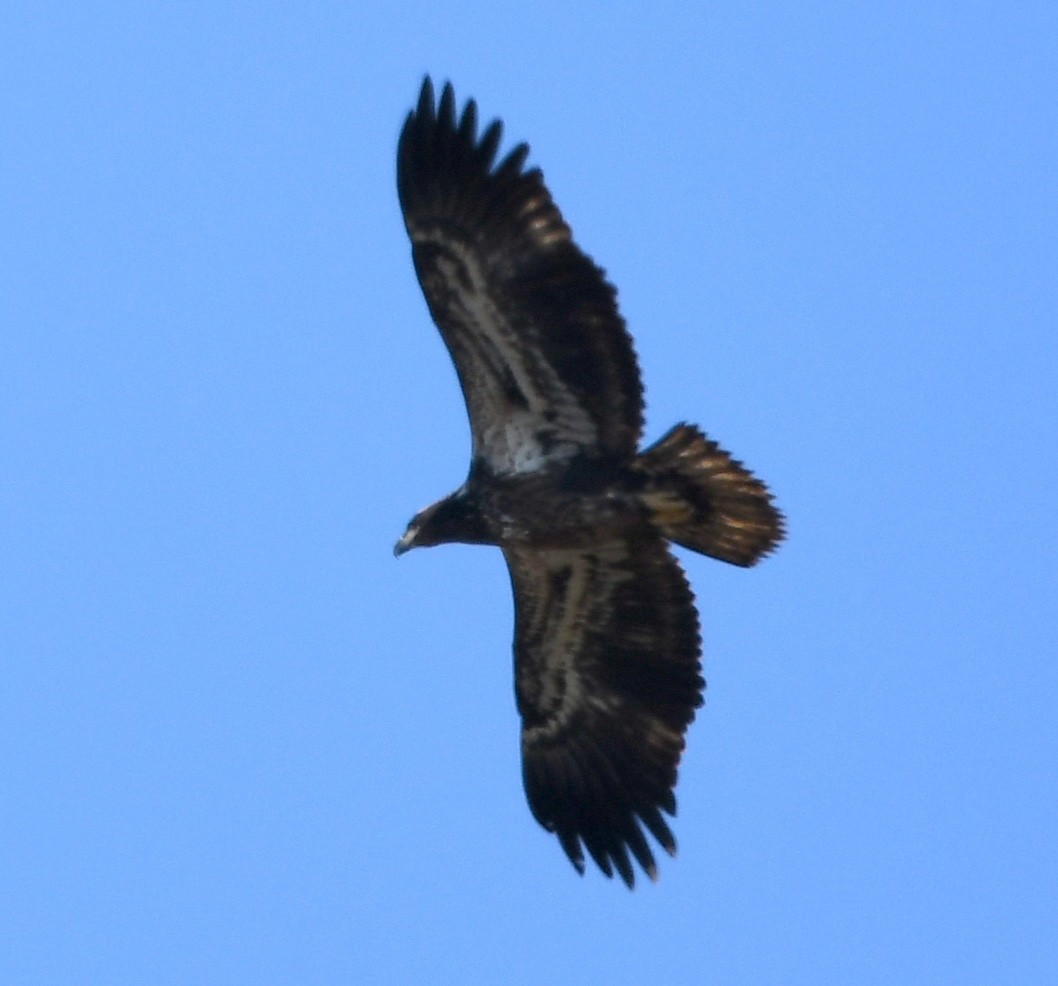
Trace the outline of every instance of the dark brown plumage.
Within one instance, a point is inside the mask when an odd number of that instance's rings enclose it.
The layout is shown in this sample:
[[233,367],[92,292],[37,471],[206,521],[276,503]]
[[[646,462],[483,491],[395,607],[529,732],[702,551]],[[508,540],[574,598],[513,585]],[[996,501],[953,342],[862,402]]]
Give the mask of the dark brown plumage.
[[471,100],[458,118],[452,87],[446,84],[437,105],[427,77],[416,108],[406,120],[398,146],[398,190],[415,266],[431,313],[453,358],[470,417],[473,461],[463,487],[414,517],[395,550],[451,542],[499,545],[509,566],[515,602],[515,686],[522,727],[523,780],[531,811],[583,873],[585,849],[608,876],[615,871],[632,887],[635,861],[653,878],[657,871],[647,832],[671,855],[676,845],[664,815],[675,815],[674,787],[686,729],[701,702],[700,639],[693,594],[666,541],[746,567],[774,548],[783,535],[782,520],[763,484],[693,426],[679,424],[654,445],[638,453],[643,420],[642,386],[632,344],[603,273],[575,244],[537,169],[524,169],[528,148],[522,143],[496,164],[502,125],[493,121],[478,139],[476,106]]

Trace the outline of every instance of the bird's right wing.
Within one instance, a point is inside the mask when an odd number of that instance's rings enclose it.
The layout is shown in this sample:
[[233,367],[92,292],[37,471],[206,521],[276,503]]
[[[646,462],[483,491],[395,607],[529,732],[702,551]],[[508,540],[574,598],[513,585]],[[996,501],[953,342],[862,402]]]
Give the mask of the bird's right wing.
[[515,649],[516,696],[522,720],[523,778],[529,805],[538,822],[555,833],[574,866],[583,873],[583,846],[608,877],[615,869],[630,887],[635,882],[629,852],[653,879],[656,866],[641,825],[671,854],[676,850],[673,836],[661,813],[675,814],[674,788],[685,732],[701,702],[700,641],[693,595],[677,562],[658,535],[647,532],[584,550],[534,550],[503,548],[512,578],[516,612]]

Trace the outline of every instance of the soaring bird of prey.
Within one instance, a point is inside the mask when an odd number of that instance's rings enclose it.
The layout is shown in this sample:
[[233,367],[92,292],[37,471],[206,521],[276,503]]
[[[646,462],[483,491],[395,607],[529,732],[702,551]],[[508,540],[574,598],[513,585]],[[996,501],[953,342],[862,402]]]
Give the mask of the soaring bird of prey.
[[603,271],[576,245],[537,168],[526,168],[528,145],[521,143],[496,163],[502,124],[495,120],[478,136],[476,103],[471,99],[458,115],[453,88],[446,83],[437,102],[428,76],[400,134],[397,161],[398,192],[419,283],[456,368],[469,416],[473,450],[468,477],[458,490],[414,516],[394,551],[453,542],[499,546],[509,567],[515,606],[514,671],[525,791],[531,812],[583,874],[585,849],[607,877],[616,872],[632,888],[635,861],[655,880],[656,866],[647,831],[671,855],[676,844],[664,815],[676,815],[674,789],[686,731],[702,701],[699,624],[692,593],[668,542],[738,566],[752,566],[783,538],[783,519],[764,484],[693,425],[679,424],[640,452],[644,396],[633,346]]

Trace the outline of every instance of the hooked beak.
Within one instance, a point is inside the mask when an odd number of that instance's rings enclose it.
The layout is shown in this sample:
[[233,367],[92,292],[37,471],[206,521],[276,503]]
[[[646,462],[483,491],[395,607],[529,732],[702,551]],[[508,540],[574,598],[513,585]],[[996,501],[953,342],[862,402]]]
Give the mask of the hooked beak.
[[412,532],[409,530],[397,541],[393,549],[394,557],[399,557],[413,547],[413,539]]

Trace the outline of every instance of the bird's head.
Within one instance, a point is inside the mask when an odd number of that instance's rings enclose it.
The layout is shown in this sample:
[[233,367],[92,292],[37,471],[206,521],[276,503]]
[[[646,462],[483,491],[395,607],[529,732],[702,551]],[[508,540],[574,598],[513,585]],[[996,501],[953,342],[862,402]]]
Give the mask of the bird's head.
[[405,531],[394,547],[394,555],[397,557],[416,547],[429,546],[438,543],[433,531],[431,521],[445,501],[439,501],[417,513],[409,522]]
[[475,503],[463,487],[454,494],[427,507],[412,518],[403,534],[394,547],[394,554],[398,557],[413,548],[454,542],[469,543],[493,543],[486,533],[483,520]]

